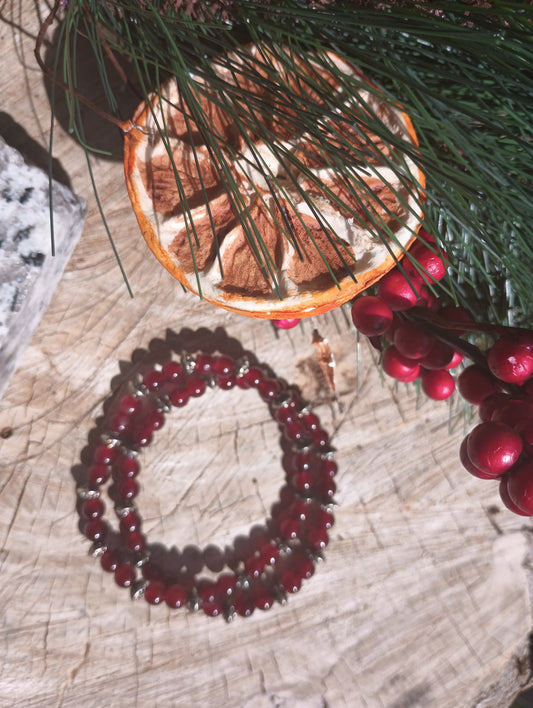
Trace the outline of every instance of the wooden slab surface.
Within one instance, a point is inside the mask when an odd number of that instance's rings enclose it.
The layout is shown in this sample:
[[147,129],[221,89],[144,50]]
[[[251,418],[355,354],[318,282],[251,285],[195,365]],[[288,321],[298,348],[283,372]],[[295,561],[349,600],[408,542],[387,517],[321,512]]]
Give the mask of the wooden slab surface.
[[[528,637],[531,629],[531,524],[507,512],[498,500],[496,484],[473,479],[460,468],[457,449],[469,423],[452,416],[448,404],[418,399],[414,385],[396,386],[380,377],[374,353],[362,342],[359,352],[345,311],[340,310],[287,332],[276,332],[269,324],[222,312],[183,292],[147,251],[128,203],[120,160],[91,159],[104,212],[135,297],[129,298],[99,214],[83,152],[62,127],[55,125],[54,168],[90,206],[86,226],[66,272],[0,404],[0,549],[1,578],[0,706],[161,706],[419,708],[505,708],[530,676]],[[331,433],[339,464],[336,521],[324,562],[287,605],[231,623],[134,601],[87,554],[89,545],[77,528],[75,474],[106,397],[130,369],[163,348],[234,340],[281,376],[300,386]],[[282,483],[277,429],[263,404],[252,392],[211,392],[173,415],[145,457],[140,504],[149,540],[179,547],[223,546],[265,519]],[[48,92],[33,56],[33,44],[47,4],[30,0],[6,0],[0,8],[1,128],[5,140],[44,163],[51,128]],[[318,375],[312,338],[313,326],[328,340],[336,355],[340,412]],[[94,120],[92,136],[112,145],[120,158],[120,138],[112,127]]]

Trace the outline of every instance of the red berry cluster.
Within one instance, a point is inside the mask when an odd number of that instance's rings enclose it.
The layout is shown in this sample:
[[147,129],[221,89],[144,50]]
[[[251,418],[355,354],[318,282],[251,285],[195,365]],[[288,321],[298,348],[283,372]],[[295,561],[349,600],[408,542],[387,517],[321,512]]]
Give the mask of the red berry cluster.
[[458,378],[458,390],[467,401],[478,406],[481,422],[464,438],[460,451],[460,458],[463,465],[472,475],[482,479],[498,479],[500,496],[507,509],[523,516],[533,516],[533,332],[517,332],[513,336],[504,333],[493,345],[487,353],[486,362],[481,361],[464,369]]
[[[358,331],[370,338],[374,346],[382,351],[382,366],[385,373],[402,382],[411,382],[420,377],[422,388],[427,396],[436,400],[443,400],[451,396],[455,389],[455,381],[450,371],[462,361],[463,355],[434,333],[412,313],[424,310],[437,313],[440,318],[456,321],[472,321],[469,313],[462,308],[442,306],[427,286],[442,279],[446,273],[445,255],[435,246],[424,245],[420,241],[411,250],[413,261],[395,268],[380,280],[377,287],[377,295],[360,297],[354,301],[351,312],[353,322]],[[426,231],[422,231],[423,239],[431,244],[432,239]]]
[[[482,479],[499,479],[500,495],[507,508],[520,515],[533,517],[533,331],[475,323],[469,312],[462,307],[442,306],[426,286],[443,278],[446,270],[445,257],[437,249],[419,243],[410,251],[421,268],[415,268],[411,263],[394,269],[378,283],[376,296],[366,295],[355,300],[352,306],[352,320],[358,331],[369,337],[372,344],[382,352],[382,365],[384,372],[402,382],[409,382],[419,378],[424,393],[435,400],[445,400],[457,389],[466,401],[479,407],[481,422],[467,436],[460,447],[460,458],[463,465],[472,475]],[[490,349],[484,352],[460,336],[471,331],[484,332],[498,337]],[[451,371],[466,357],[473,361],[455,378]],[[423,230],[423,239],[431,244],[431,237]]]

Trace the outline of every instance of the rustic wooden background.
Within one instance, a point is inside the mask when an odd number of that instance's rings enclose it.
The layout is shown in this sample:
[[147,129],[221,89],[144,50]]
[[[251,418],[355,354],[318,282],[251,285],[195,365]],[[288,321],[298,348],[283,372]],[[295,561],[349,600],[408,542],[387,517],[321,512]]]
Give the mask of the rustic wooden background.
[[[424,708],[507,707],[530,676],[529,654],[531,569],[531,524],[507,512],[498,500],[496,484],[473,479],[460,468],[457,451],[466,426],[446,405],[417,398],[415,387],[382,381],[372,351],[362,342],[358,368],[356,338],[341,310],[287,332],[276,332],[268,323],[224,313],[185,293],[147,252],[128,202],[120,160],[120,136],[104,122],[90,121],[89,140],[112,146],[118,159],[91,160],[104,211],[135,296],[129,298],[96,206],[83,153],[60,124],[55,127],[54,172],[89,202],[89,214],[81,240],[47,311],[0,403],[0,539],[1,585],[0,706],[172,706]],[[286,379],[299,385],[333,435],[339,467],[336,519],[325,561],[288,604],[231,623],[134,601],[87,554],[89,544],[78,531],[74,473],[108,393],[132,363],[176,338],[184,345],[213,337],[223,343],[233,338]],[[277,431],[263,404],[250,392],[211,392],[174,415],[146,456],[140,504],[150,539],[179,546],[225,544],[265,518],[281,483]],[[34,40],[47,8],[44,2],[3,0],[0,27],[0,128],[5,139],[44,166],[50,130],[49,94],[33,56]],[[328,339],[336,357],[338,390],[343,411],[332,401],[319,376],[311,339],[313,326]],[[87,68],[88,86],[95,71]]]

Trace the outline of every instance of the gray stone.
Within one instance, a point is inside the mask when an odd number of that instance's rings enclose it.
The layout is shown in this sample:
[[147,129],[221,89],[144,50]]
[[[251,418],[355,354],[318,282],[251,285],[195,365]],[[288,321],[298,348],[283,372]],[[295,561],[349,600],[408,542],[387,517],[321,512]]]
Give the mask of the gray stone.
[[52,211],[54,227],[55,255],[52,254],[49,189],[48,175],[42,170],[27,163],[19,152],[11,147],[0,136],[0,396],[2,395],[22,353],[28,344],[49,302],[82,231],[86,213],[86,202],[58,182],[52,182]]

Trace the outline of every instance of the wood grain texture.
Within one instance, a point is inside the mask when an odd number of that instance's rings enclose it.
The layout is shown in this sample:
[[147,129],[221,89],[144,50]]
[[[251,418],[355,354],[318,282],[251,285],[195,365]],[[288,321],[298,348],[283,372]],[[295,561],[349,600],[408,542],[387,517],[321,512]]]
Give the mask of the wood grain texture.
[[[362,344],[357,377],[357,347],[342,309],[287,332],[275,332],[268,323],[249,320],[214,308],[183,292],[147,251],[129,206],[120,161],[97,159],[92,161],[106,216],[134,292],[130,300],[115,261],[92,194],[83,153],[60,127],[56,127],[54,154],[58,172],[68,175],[73,191],[88,200],[89,212],[84,232],[60,284],[0,404],[0,561],[2,569],[0,679],[0,706],[223,706],[240,708],[348,706],[358,708],[505,708],[530,675],[528,636],[531,629],[531,524],[507,512],[498,501],[496,485],[471,478],[459,467],[458,449],[464,430],[461,422],[450,430],[448,404],[417,399],[415,388],[381,381],[373,352]],[[101,414],[103,401],[134,366],[153,359],[164,348],[214,339],[226,345],[237,342],[280,375],[299,386],[332,434],[339,464],[336,520],[324,563],[288,604],[232,623],[132,601],[86,552],[89,545],[79,533],[74,484],[82,453]],[[224,546],[265,519],[281,485],[277,431],[259,397],[243,391],[211,392],[175,413],[145,456],[140,504],[149,540],[184,547]],[[6,0],[0,25],[3,111],[19,124],[11,127],[19,147],[46,146],[49,134],[49,106],[45,84],[32,56],[33,40],[46,5]],[[337,383],[342,413],[327,392],[318,375],[312,336],[313,325],[329,340],[337,360]],[[108,128],[118,154],[120,139]]]

